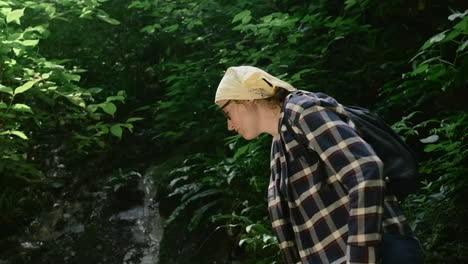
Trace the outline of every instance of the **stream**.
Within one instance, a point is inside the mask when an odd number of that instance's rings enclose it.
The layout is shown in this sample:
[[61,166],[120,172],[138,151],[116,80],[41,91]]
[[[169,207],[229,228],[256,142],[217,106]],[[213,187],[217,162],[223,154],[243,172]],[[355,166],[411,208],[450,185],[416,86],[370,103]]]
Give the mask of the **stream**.
[[0,264],[33,263],[63,263],[140,264],[154,264],[159,262],[159,248],[163,233],[162,219],[159,213],[159,204],[155,199],[157,190],[151,180],[143,177],[138,172],[133,172],[120,184],[109,185],[105,188],[93,189],[88,186],[81,187],[77,194],[56,202],[51,211],[41,213],[27,228],[22,236],[12,239],[10,249],[0,251],[7,253],[0,256]]

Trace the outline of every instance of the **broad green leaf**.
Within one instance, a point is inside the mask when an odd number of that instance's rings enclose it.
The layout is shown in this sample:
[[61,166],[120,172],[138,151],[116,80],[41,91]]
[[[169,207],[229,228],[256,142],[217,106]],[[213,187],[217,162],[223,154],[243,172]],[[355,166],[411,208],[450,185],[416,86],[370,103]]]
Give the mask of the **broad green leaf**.
[[437,135],[432,135],[423,139],[420,139],[420,142],[423,143],[427,144],[437,142],[439,140],[439,136]]
[[245,17],[251,17],[251,11],[249,10],[245,10],[235,15],[232,21],[232,23],[234,23],[241,20],[244,20]]
[[12,107],[13,110],[23,112],[28,112],[33,113],[33,112],[29,106],[24,104],[14,104]]
[[120,23],[121,22],[117,20],[109,17],[101,17],[101,19],[110,24],[115,25],[119,25]]
[[448,17],[449,20],[452,21],[456,19],[457,18],[463,18],[468,15],[468,9],[466,10],[464,10],[466,11],[462,13],[458,12],[453,14]]
[[468,45],[468,40],[467,40],[462,44],[461,44],[457,50],[459,52],[464,50]]
[[81,12],[80,16],[78,17],[83,18],[91,18],[92,12],[93,14],[93,9],[90,7],[85,7]]
[[116,125],[111,126],[110,130],[113,135],[119,138],[121,138],[122,134],[122,129],[120,125],[118,124],[114,124]]
[[243,155],[244,154],[249,150],[250,146],[250,144],[246,144],[248,145],[245,145],[239,148],[234,155],[234,159],[236,159]]
[[431,38],[425,43],[421,49],[423,50],[428,48],[434,44],[443,40],[445,40],[444,39],[446,35],[444,34],[448,31],[446,30],[436,35]]
[[4,102],[0,102],[0,109],[8,108],[7,107],[7,106]]
[[445,37],[444,42],[451,40],[457,37],[464,32],[461,31],[459,30],[454,30],[451,32]]
[[345,9],[348,9],[354,6],[357,2],[356,1],[358,0],[346,0],[345,3]]
[[172,32],[176,31],[179,27],[179,25],[177,24],[173,24],[175,25],[168,26],[164,28],[164,31],[169,33]]
[[65,78],[69,81],[72,81],[79,82],[81,78],[81,76],[76,74],[65,74]]
[[256,225],[258,224],[250,224],[252,225],[248,225],[245,229],[247,233],[250,233],[255,226]]
[[20,19],[24,14],[24,8],[22,9],[17,9],[12,11],[7,15],[6,19],[7,23],[16,22],[18,24],[20,24]]
[[22,50],[21,48],[12,48],[13,51],[16,56],[19,56]]
[[10,135],[11,134],[15,135],[23,139],[28,139],[28,138],[23,132],[19,131],[10,131]]
[[420,65],[419,65],[416,69],[411,72],[412,75],[416,75],[421,73],[427,70],[429,66],[427,65],[429,64],[422,64]]
[[101,10],[98,11],[97,17],[106,22],[113,25],[119,25],[120,23],[119,21],[110,17],[105,11]]
[[20,86],[15,89],[14,94],[17,94],[22,93],[30,89],[37,81],[38,80],[32,80],[34,81],[29,81],[24,84]]
[[154,25],[150,25],[145,27],[140,30],[140,32],[145,32],[150,33],[150,34],[155,32],[156,29],[160,29],[162,28],[160,24],[152,24]]
[[441,32],[430,39],[430,42],[438,42],[442,41],[445,37],[446,36],[445,32]]
[[98,105],[92,104],[90,106],[89,104],[86,108],[90,113],[94,113],[98,108]]
[[24,32],[24,33],[28,32],[32,32],[34,31],[42,34],[43,33],[47,31],[47,29],[43,26],[36,26],[32,27],[28,27]]
[[242,19],[242,24],[246,24],[250,22],[252,17],[249,15],[248,16],[244,16]]
[[11,88],[4,86],[0,84],[0,92],[11,94],[13,94],[13,90]]
[[426,146],[424,149],[425,152],[431,152],[443,149],[442,145],[438,144],[433,144]]
[[127,121],[127,123],[137,121],[144,120],[144,118],[138,117],[133,117],[128,119],[127,119],[126,123]]
[[125,127],[126,128],[131,132],[133,133],[133,128],[134,128],[132,124],[130,123],[124,123],[126,124],[121,124],[120,123],[121,127]]
[[103,89],[98,87],[95,87],[87,89],[88,92],[91,93],[100,93]]
[[115,113],[117,109],[115,105],[111,102],[105,102],[107,103],[103,103],[99,105],[104,111],[105,112],[111,115],[115,115],[113,114]]
[[55,15],[56,9],[53,5],[50,5],[46,7],[45,9],[46,13],[50,16],[48,17],[53,17]]
[[81,97],[74,95],[66,95],[64,96],[74,104],[83,108],[87,107],[85,102]]
[[467,30],[468,32],[468,17],[465,17],[462,21],[455,25],[454,28],[465,32],[465,34]]
[[208,209],[213,208],[218,202],[219,204],[219,200],[215,200],[215,201],[210,202],[197,209],[193,214],[191,221],[188,227],[190,229],[188,230],[193,230],[197,227],[200,222],[200,221],[205,214],[205,213]]
[[146,10],[151,7],[151,3],[146,1],[145,2],[139,1],[133,1],[128,7],[129,9],[134,8],[140,8]]
[[124,96],[110,96],[106,98],[106,102],[117,101],[121,101],[123,102],[125,98]]
[[27,46],[36,46],[39,42],[39,40],[25,40],[21,42],[22,45]]

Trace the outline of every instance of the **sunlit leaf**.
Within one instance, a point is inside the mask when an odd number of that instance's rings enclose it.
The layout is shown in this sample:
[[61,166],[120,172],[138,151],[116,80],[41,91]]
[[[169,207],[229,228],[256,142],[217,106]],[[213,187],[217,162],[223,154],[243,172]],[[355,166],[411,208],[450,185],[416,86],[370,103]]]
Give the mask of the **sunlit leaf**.
[[39,40],[25,40],[21,42],[22,45],[27,46],[36,46],[39,42]]
[[50,5],[46,7],[45,10],[47,14],[51,17],[53,17],[55,15],[56,9],[53,5]]
[[10,131],[10,134],[15,135],[23,139],[28,139],[28,137],[21,131]]
[[20,86],[15,89],[14,94],[17,94],[22,93],[30,89],[37,81],[38,80],[32,80],[34,81],[29,81],[24,84]]
[[33,112],[29,106],[24,104],[13,104],[11,108],[16,111],[25,112],[33,113]]
[[459,52],[464,50],[468,45],[468,40],[465,41],[465,42],[461,44],[457,50]]
[[426,143],[425,144],[437,142],[439,140],[439,136],[437,135],[432,135],[423,139],[420,139],[421,144],[422,143]]
[[110,96],[106,98],[107,103],[108,102],[115,101],[119,101],[123,102],[125,99],[125,97],[123,96]]
[[1,85],[0,86],[0,92],[11,94],[13,94],[13,90],[11,88]]
[[113,25],[119,25],[120,23],[121,22],[115,19],[110,17],[105,11],[101,10],[99,10],[97,16],[97,17],[106,22]]
[[20,24],[20,19],[24,14],[24,10],[26,9],[22,8],[24,9],[17,9],[12,11],[7,15],[6,19],[7,23],[13,22],[17,22],[15,23]]
[[452,21],[458,18],[462,18],[468,15],[468,10],[464,10],[466,11],[462,13],[458,12],[453,14],[448,17],[449,20]]
[[252,230],[254,226],[255,228],[256,224],[250,224],[252,225],[248,225],[245,229],[247,233],[250,233]]
[[434,44],[443,40],[446,36],[446,34],[447,30],[436,35],[431,38],[423,45],[421,49],[423,50],[428,48]]

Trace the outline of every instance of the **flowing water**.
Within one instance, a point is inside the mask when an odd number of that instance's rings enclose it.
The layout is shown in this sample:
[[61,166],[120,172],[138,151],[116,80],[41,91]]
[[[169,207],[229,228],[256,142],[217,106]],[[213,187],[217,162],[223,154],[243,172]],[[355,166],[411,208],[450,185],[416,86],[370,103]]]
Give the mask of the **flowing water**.
[[159,214],[158,205],[154,200],[155,195],[154,184],[148,180],[143,179],[139,183],[138,188],[144,192],[143,205],[135,207],[117,214],[117,218],[127,221],[130,221],[134,223],[131,229],[135,245],[139,245],[138,250],[134,249],[129,250],[125,255],[123,261],[124,264],[136,263],[131,261],[139,249],[141,252],[141,256],[138,263],[143,264],[153,264],[158,263],[159,251],[159,246],[163,233],[162,222]]
[[0,251],[5,253],[0,256],[0,264],[21,263],[66,263],[135,264],[157,264],[159,259],[159,248],[163,233],[162,220],[159,213],[159,204],[155,199],[157,191],[152,181],[143,177],[139,173],[134,173],[134,177],[117,188],[98,188],[93,190],[85,186],[81,187],[77,195],[56,202],[52,210],[42,214],[32,222],[23,236],[12,239],[12,250]]

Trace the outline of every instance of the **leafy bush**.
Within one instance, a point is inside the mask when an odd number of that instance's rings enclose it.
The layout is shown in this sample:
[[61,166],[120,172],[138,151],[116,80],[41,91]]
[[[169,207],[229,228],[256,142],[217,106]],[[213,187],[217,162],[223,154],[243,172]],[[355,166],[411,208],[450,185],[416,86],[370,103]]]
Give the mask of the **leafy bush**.
[[[74,65],[73,60],[64,59],[60,60],[43,57],[41,53],[41,42],[51,36],[50,22],[65,20],[71,15],[92,19],[94,15],[110,23],[115,23],[99,6],[105,1],[11,1],[0,1],[1,32],[0,37],[0,167],[0,222],[14,225],[17,220],[23,221],[26,214],[33,213],[30,209],[39,203],[47,207],[51,198],[50,191],[63,186],[65,174],[58,172],[74,161],[95,150],[96,146],[103,148],[111,141],[110,135],[120,138],[122,134],[122,128],[133,130],[132,122],[140,120],[132,117],[124,122],[115,122],[114,116],[117,110],[116,102],[123,103],[125,99],[125,92],[107,93],[111,96],[100,96],[101,88],[85,88],[80,86],[81,74],[87,71]],[[64,155],[68,160],[63,160]],[[44,199],[39,199],[42,194]]]

